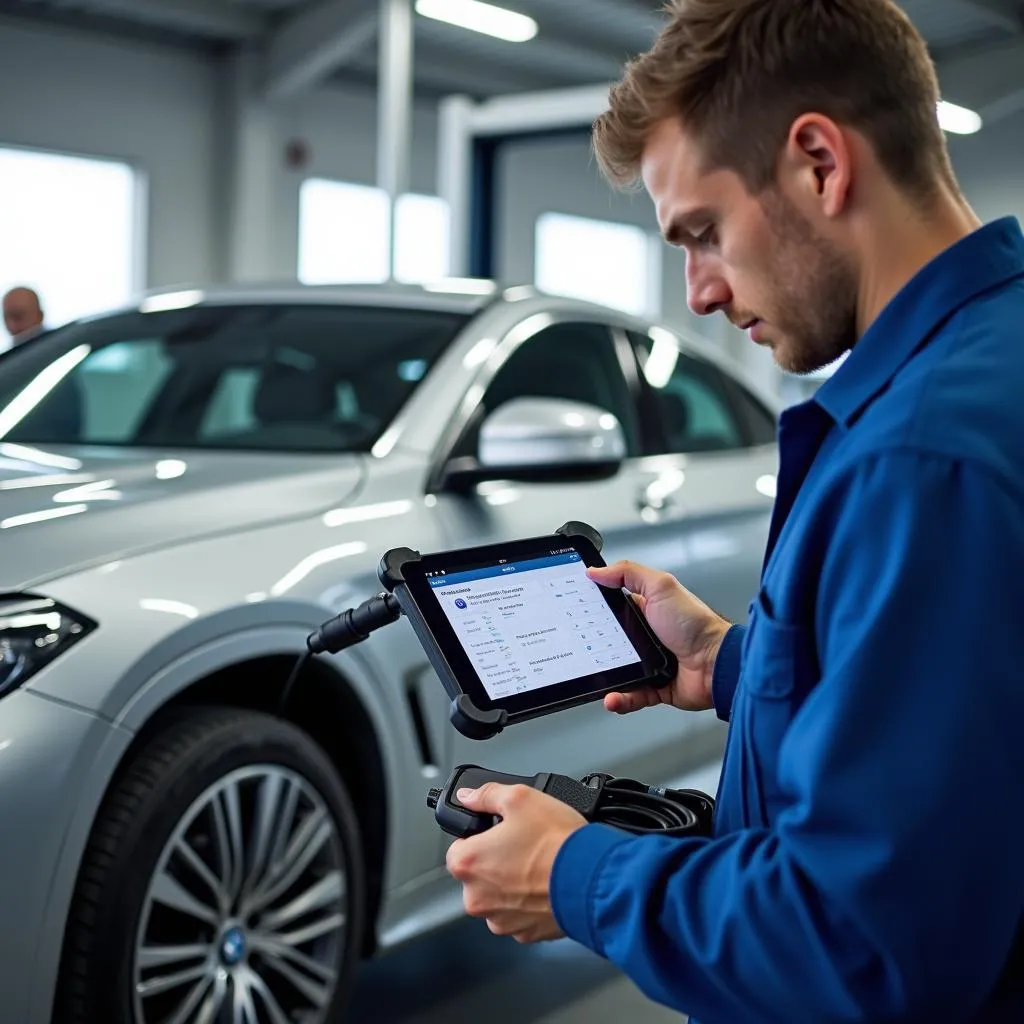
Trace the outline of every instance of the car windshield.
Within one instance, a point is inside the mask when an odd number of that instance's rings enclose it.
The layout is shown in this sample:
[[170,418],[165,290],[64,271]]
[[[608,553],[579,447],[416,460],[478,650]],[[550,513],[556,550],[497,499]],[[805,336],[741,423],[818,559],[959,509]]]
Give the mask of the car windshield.
[[206,306],[152,313],[129,312],[71,325],[16,348],[0,358],[0,439],[6,442],[287,451],[367,451],[387,428],[422,379],[469,318],[460,313],[381,307],[310,305]]

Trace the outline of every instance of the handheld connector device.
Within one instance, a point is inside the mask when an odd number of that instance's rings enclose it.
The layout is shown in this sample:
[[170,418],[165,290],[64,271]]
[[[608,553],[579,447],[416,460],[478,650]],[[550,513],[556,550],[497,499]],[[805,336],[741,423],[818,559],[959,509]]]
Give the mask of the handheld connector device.
[[634,834],[656,833],[678,837],[709,836],[712,832],[714,799],[698,790],[675,790],[652,787],[630,779],[621,779],[595,772],[581,780],[558,774],[540,773],[532,777],[507,774],[474,765],[459,765],[443,785],[428,792],[427,805],[434,810],[437,823],[447,833],[457,838],[466,838],[480,834],[497,825],[501,819],[493,815],[474,811],[459,803],[456,793],[462,788],[476,789],[487,783],[528,786],[547,794],[573,808],[589,822],[606,824]]

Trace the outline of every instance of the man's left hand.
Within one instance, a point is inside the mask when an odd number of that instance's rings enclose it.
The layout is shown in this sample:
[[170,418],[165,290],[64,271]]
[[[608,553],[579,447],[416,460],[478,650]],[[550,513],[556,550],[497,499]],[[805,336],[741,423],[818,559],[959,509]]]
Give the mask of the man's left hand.
[[563,937],[552,911],[549,894],[550,877],[557,854],[568,836],[586,824],[586,820],[571,808],[552,797],[525,786],[506,786],[488,783],[477,790],[460,790],[456,797],[467,809],[501,816],[502,821],[481,835],[453,842],[447,854],[447,868],[454,878],[463,883],[465,911],[471,916],[485,918],[492,934],[514,937],[520,943],[542,942]]

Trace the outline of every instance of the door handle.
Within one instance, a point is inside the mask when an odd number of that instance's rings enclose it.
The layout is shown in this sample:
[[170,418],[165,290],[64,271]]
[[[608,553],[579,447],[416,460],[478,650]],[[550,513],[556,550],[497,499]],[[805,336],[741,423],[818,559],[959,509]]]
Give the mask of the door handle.
[[678,502],[673,496],[655,493],[653,494],[646,488],[638,492],[636,504],[637,508],[642,518],[650,521],[678,513],[680,506]]
[[637,506],[642,517],[648,520],[665,517],[666,515],[679,514],[682,510],[682,503],[679,499],[685,480],[685,473],[679,468],[667,468],[643,487],[637,496]]

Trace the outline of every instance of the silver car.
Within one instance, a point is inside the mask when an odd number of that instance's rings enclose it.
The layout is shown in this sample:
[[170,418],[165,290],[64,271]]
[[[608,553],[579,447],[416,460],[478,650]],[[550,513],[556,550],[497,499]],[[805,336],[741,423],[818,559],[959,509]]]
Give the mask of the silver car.
[[400,288],[165,293],[128,309],[59,329],[0,357],[0,964],[3,1020],[25,1024],[180,1024],[229,1020],[251,1024],[313,1024],[340,1019],[358,961],[460,916],[461,896],[444,869],[445,839],[425,804],[427,789],[459,762],[523,773],[603,771],[667,783],[718,753],[723,737],[714,716],[651,712],[622,719],[594,705],[520,725],[486,744],[467,741],[448,724],[448,703],[407,623],[399,622],[338,657],[312,660],[287,694],[284,686],[313,627],[380,590],[374,573],[381,554],[394,545],[433,551],[550,533],[568,519],[585,520],[604,532],[608,560],[627,557],[670,570],[723,614],[743,620],[759,574],[776,480],[775,408],[715,355],[663,329],[593,306],[471,281],[440,290]]

